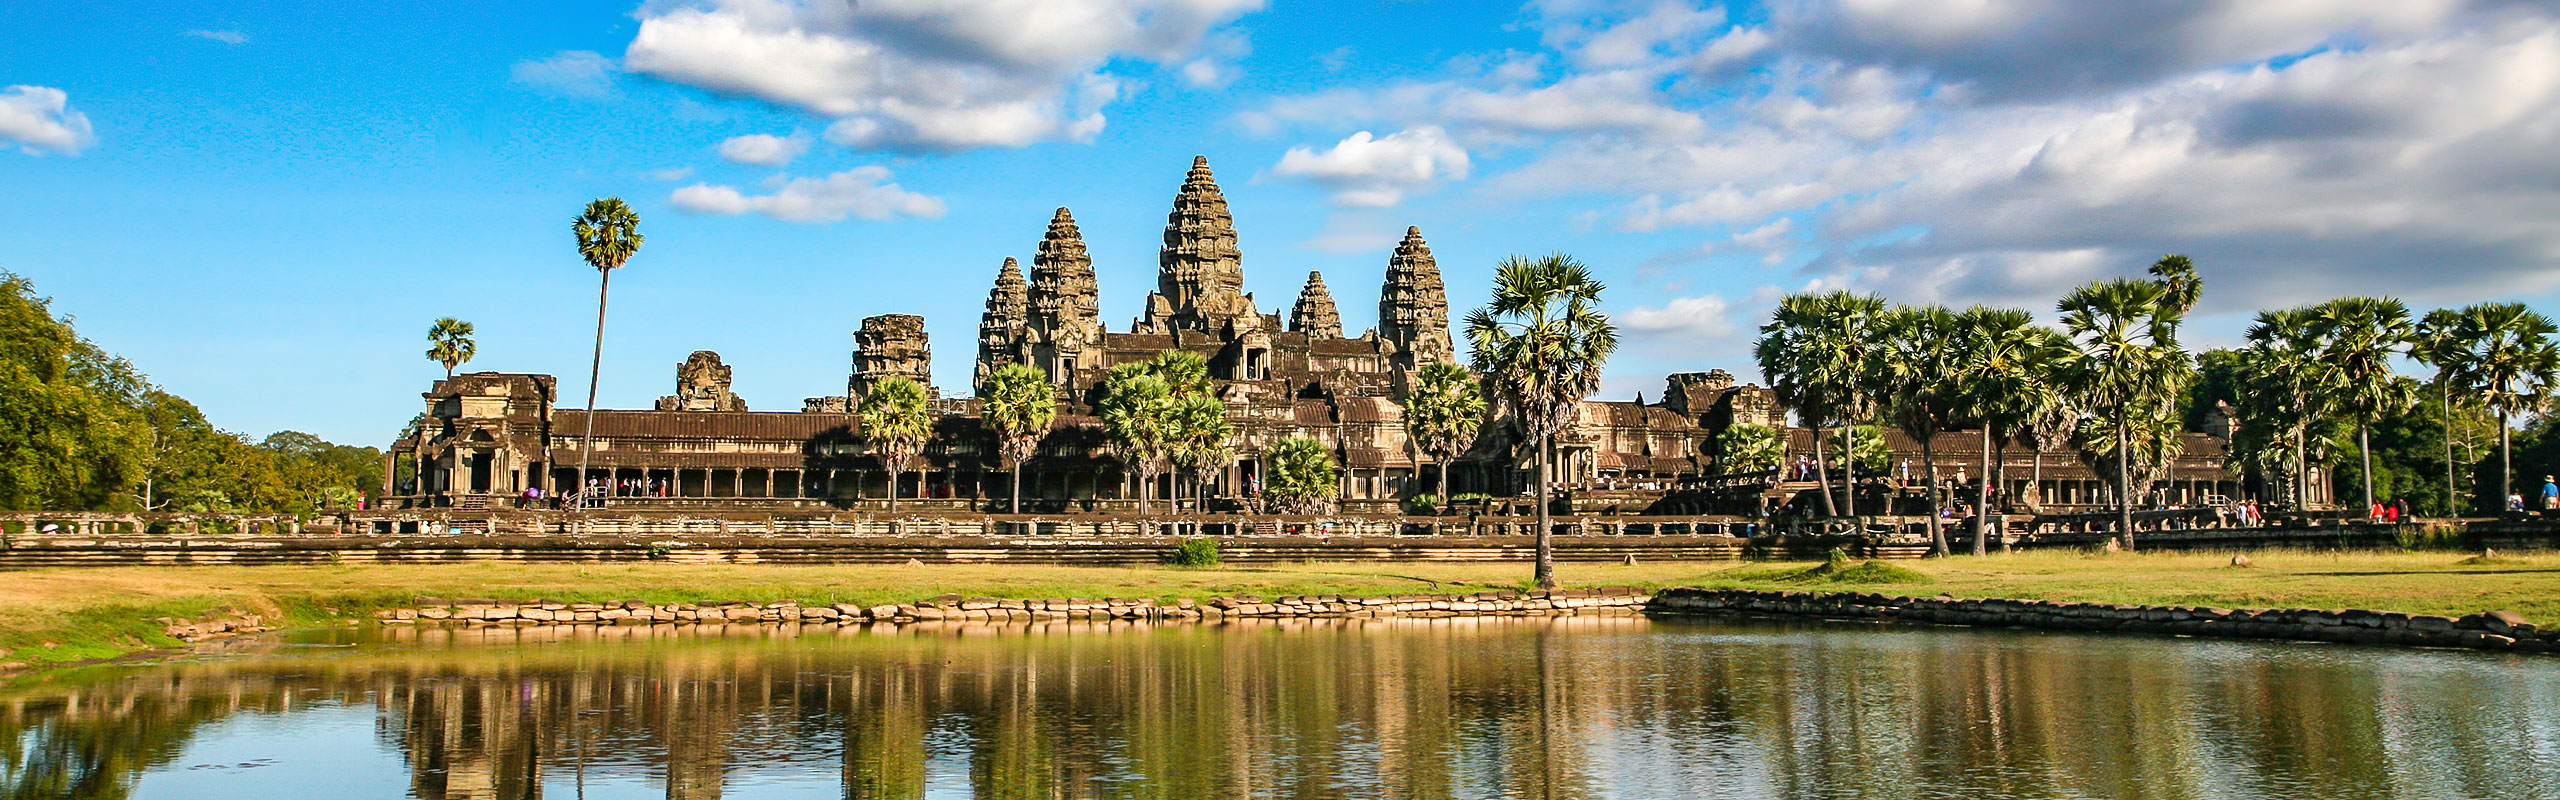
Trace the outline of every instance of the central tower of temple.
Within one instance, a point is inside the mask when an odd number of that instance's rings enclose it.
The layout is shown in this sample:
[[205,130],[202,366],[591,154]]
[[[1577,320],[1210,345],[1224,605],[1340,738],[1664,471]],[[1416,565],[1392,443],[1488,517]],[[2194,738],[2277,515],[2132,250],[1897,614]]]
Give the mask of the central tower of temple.
[[1250,294],[1242,293],[1241,255],[1232,216],[1204,155],[1196,157],[1176,198],[1164,232],[1157,290],[1149,295],[1144,315],[1135,321],[1132,331],[1145,334],[1170,334],[1181,330],[1231,335],[1264,326]]

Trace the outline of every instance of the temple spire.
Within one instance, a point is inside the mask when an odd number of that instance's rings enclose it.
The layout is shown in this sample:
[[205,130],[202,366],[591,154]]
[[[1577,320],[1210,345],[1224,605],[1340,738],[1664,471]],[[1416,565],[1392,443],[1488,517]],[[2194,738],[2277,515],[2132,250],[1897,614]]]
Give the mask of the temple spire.
[[1099,348],[1103,331],[1098,315],[1098,289],[1090,255],[1068,208],[1057,209],[1035,257],[1028,294],[1030,310],[1025,329],[1031,352],[1031,363],[1044,369],[1054,382],[1068,382],[1073,371],[1098,366],[1097,359],[1083,356],[1087,347]]
[[1450,335],[1449,308],[1440,271],[1417,227],[1409,227],[1405,237],[1392,253],[1379,302],[1379,336],[1395,348],[1390,360],[1398,369],[1413,370],[1426,363],[1445,363],[1454,360],[1454,349]]
[[1291,313],[1289,330],[1308,334],[1312,338],[1338,339],[1343,337],[1341,321],[1333,299],[1322,279],[1320,272],[1311,271]]
[[1030,315],[1028,286],[1015,258],[1006,257],[988,297],[982,317],[973,385],[983,390],[985,380],[999,365],[1016,362],[1022,358],[1020,347]]
[[1204,156],[1196,157],[1170,210],[1163,238],[1157,289],[1148,299],[1145,314],[1135,327],[1143,333],[1167,333],[1177,330],[1220,331],[1231,321],[1248,328],[1259,324],[1261,317],[1242,290],[1241,255],[1231,213]]

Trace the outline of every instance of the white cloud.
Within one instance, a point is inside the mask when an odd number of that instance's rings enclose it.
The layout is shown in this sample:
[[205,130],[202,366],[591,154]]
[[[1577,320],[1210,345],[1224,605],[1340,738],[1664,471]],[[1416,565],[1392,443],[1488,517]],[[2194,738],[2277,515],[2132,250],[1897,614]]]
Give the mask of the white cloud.
[[766,134],[756,134],[734,137],[723,141],[718,148],[720,157],[735,163],[775,167],[784,166],[806,151],[809,143],[801,136],[778,136]]
[[678,166],[653,170],[643,173],[644,177],[656,181],[676,181],[689,177],[694,174],[695,168],[691,166]]
[[27,85],[13,85],[0,92],[0,141],[16,143],[24,152],[32,154],[54,153],[74,155],[94,143],[94,133],[85,113],[69,108],[67,92],[56,88]]
[[1466,178],[1470,163],[1466,150],[1452,142],[1439,127],[1421,127],[1375,139],[1369,131],[1356,132],[1321,154],[1303,146],[1289,149],[1274,168],[1274,174],[1305,178],[1333,190],[1332,201],[1339,205],[1361,207],[1387,207],[1401,202],[1408,194],[1424,191],[1440,182]]
[[[1213,35],[1218,25],[1261,6],[1262,0],[889,0],[855,3],[774,0],[702,0],[644,5],[639,31],[623,55],[625,68],[668,81],[802,109],[835,120],[827,129],[828,140],[853,147],[902,151],[941,151],[990,146],[1017,146],[1052,139],[1089,140],[1103,125],[1102,108],[1118,97],[1123,81],[1102,71],[1114,58],[1131,57],[1169,65],[1195,61],[1205,41],[1223,51]],[[1195,78],[1216,79],[1223,69],[1213,62],[1178,70]]]
[[614,69],[612,60],[592,51],[563,51],[547,58],[521,61],[511,66],[511,76],[515,82],[564,95],[594,98],[611,94]]
[[850,216],[870,220],[885,220],[897,217],[939,218],[947,209],[941,199],[905,190],[891,180],[890,170],[876,166],[863,166],[822,177],[799,177],[782,182],[770,195],[748,195],[726,185],[696,184],[675,190],[670,199],[680,209],[700,213],[731,215],[754,211],[780,220],[802,223],[835,222]]
[[239,31],[227,30],[208,30],[199,29],[185,31],[183,35],[198,38],[235,45],[244,44],[248,41],[248,37]]

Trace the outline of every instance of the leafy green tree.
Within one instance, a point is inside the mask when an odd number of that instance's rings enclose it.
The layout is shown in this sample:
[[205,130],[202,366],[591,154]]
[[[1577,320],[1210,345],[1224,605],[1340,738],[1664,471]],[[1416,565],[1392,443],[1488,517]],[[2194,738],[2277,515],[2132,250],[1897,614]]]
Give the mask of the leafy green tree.
[[1715,442],[1717,469],[1722,472],[1746,472],[1775,469],[1785,460],[1785,444],[1782,434],[1773,427],[1751,423],[1737,423],[1729,426],[1717,435]]
[[1538,521],[1535,578],[1539,588],[1554,588],[1551,497],[1552,439],[1571,424],[1581,399],[1597,389],[1604,364],[1618,344],[1615,327],[1597,305],[1604,287],[1582,263],[1560,253],[1538,258],[1514,255],[1497,265],[1492,302],[1468,314],[1465,325],[1475,369],[1489,377],[1509,416],[1536,445],[1536,497]]
[[1160,353],[1145,363],[1146,369],[1165,381],[1170,391],[1177,395],[1208,395],[1214,386],[1209,376],[1205,358],[1198,353],[1184,350],[1169,350]]
[[2517,303],[2483,303],[2464,308],[2451,337],[2460,353],[2449,357],[2460,362],[2455,380],[2497,415],[2501,466],[2499,497],[2493,499],[2490,507],[2502,507],[2503,495],[2518,489],[2513,472],[2512,418],[2515,414],[2539,412],[2549,404],[2556,386],[2560,386],[2560,344],[2554,343],[2555,329],[2552,320]]
[[2321,376],[2326,379],[2320,388],[2332,406],[2350,417],[2356,426],[2365,507],[2370,507],[2377,501],[2373,490],[2370,427],[2381,416],[2406,411],[2414,401],[2412,385],[2398,380],[2389,361],[2410,345],[2415,333],[2407,307],[2396,299],[2367,297],[2349,297],[2332,300],[2315,307],[2311,313],[2311,331],[2321,347],[2314,358],[2322,365]]
[[1446,513],[1448,498],[1448,473],[1453,463],[1475,440],[1488,411],[1479,381],[1471,371],[1457,364],[1436,362],[1422,365],[1405,400],[1405,419],[1409,438],[1420,452],[1438,466],[1438,512]]
[[862,433],[890,475],[889,510],[895,513],[903,476],[917,466],[933,430],[932,414],[922,385],[905,377],[888,377],[873,383],[859,405]]
[[577,485],[584,486],[591,459],[593,420],[611,272],[624,266],[643,244],[645,237],[638,231],[638,215],[616,196],[592,201],[574,221],[572,227],[579,256],[600,273],[598,320],[586,408],[586,426],[581,438],[580,466]]
[[1895,307],[1881,316],[1876,327],[1877,344],[1865,369],[1874,395],[1883,398],[1883,417],[1921,446],[1929,509],[1926,522],[1936,555],[1946,555],[1949,549],[1938,510],[1946,505],[1935,462],[1934,437],[1954,427],[1961,417],[1963,402],[1958,349],[1959,322],[1955,314],[1941,306]]
[[1026,364],[1005,364],[990,373],[982,403],[982,417],[996,434],[999,459],[1012,474],[1012,493],[1010,513],[1020,514],[1021,472],[1023,464],[1036,454],[1039,442],[1049,431],[1056,417],[1057,405],[1054,388],[1043,370]]
[[1831,451],[1842,455],[1841,460],[1845,465],[1879,475],[1885,474],[1891,466],[1891,450],[1881,426],[1870,424],[1860,424],[1837,429],[1828,436]]
[[[2082,408],[2112,410],[2115,452],[2131,452],[2134,422],[2138,419],[2148,421],[2167,414],[2184,388],[2184,378],[2192,371],[2174,333],[2184,311],[2170,287],[2158,282],[2129,279],[2115,279],[2088,283],[2065,296],[2057,306],[2075,350],[2064,373]],[[2133,459],[2116,459],[2115,478],[2118,534],[2125,549],[2132,549]]]
[[2456,334],[2463,314],[2457,309],[2434,309],[2422,316],[2414,327],[2407,351],[2411,358],[2434,369],[2434,374],[2430,380],[2438,391],[2437,408],[2442,417],[2444,478],[2446,491],[2440,512],[2448,516],[2458,516],[2458,486],[2460,467],[2454,456],[2455,423],[2453,418],[2456,408],[2451,390],[2462,362]]
[[2325,367],[2317,358],[2318,343],[2308,308],[2260,311],[2244,336],[2248,343],[2242,354],[2239,373],[2240,395],[2249,411],[2243,422],[2262,419],[2272,426],[2275,438],[2291,442],[2289,455],[2252,459],[2288,479],[2295,508],[2307,508],[2312,427],[2327,414],[2326,398],[2321,389]]
[[1781,299],[1754,346],[1755,359],[1782,404],[1794,410],[1802,424],[1816,431],[1814,461],[1824,515],[1855,514],[1855,464],[1850,465],[1845,481],[1850,488],[1840,505],[1834,503],[1822,432],[1831,425],[1851,426],[1871,418],[1876,405],[1869,365],[1876,342],[1871,330],[1887,308],[1881,296],[1834,292],[1789,295]]
[[426,358],[443,365],[449,380],[453,375],[456,367],[471,360],[477,354],[473,338],[474,330],[472,323],[451,317],[442,317],[434,322],[428,334],[431,346],[426,352]]
[[1341,472],[1331,452],[1322,442],[1310,438],[1292,437],[1276,442],[1268,453],[1272,466],[1271,478],[1266,483],[1266,494],[1275,509],[1282,513],[1312,514],[1328,512],[1331,500],[1340,493]]
[[1124,463],[1139,474],[1138,499],[1140,514],[1147,513],[1151,485],[1170,454],[1174,436],[1169,419],[1173,401],[1171,386],[1143,363],[1115,365],[1106,373],[1097,410],[1115,452]]
[[52,315],[48,300],[34,295],[32,284],[17,275],[0,273],[0,508],[19,510],[71,510],[101,508],[117,502],[144,473],[149,433],[137,410],[147,385],[129,363],[110,356],[76,334],[68,321]]

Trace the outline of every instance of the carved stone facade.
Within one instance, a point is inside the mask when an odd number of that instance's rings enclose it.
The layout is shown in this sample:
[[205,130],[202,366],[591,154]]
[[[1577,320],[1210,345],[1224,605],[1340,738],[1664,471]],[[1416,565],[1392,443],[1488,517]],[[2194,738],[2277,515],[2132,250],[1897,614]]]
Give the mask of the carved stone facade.
[[1068,383],[1078,373],[1094,369],[1103,332],[1098,310],[1098,289],[1090,256],[1068,208],[1057,209],[1035,256],[1028,297],[1030,309],[1014,360],[1042,368],[1055,382]]
[[1333,300],[1319,273],[1311,271],[1291,313],[1289,327],[1292,332],[1304,333],[1313,338],[1342,338],[1343,330],[1341,320]]
[[981,320],[978,351],[972,384],[983,394],[985,383],[996,366],[1013,362],[1022,345],[1030,313],[1028,286],[1014,258],[1007,257],[989,294]]
[[1252,296],[1241,292],[1243,278],[1240,247],[1227,202],[1204,157],[1196,157],[1168,215],[1160,257],[1158,289],[1147,297],[1144,315],[1133,324],[1132,333],[1161,335],[1184,331],[1231,335],[1270,325],[1255,306]]
[[863,319],[857,332],[847,396],[856,406],[876,383],[890,377],[905,377],[925,386],[929,397],[937,394],[930,381],[930,349],[924,319],[918,316],[901,314],[884,314]]
[[1452,362],[1455,355],[1450,333],[1450,311],[1440,271],[1418,227],[1410,227],[1390,257],[1384,288],[1380,296],[1378,336],[1394,349],[1390,360],[1397,370],[1417,370],[1421,364]]
[[731,392],[732,371],[713,350],[694,351],[686,361],[678,365],[676,372],[676,394],[660,398],[654,407],[660,411],[748,411],[744,401]]

